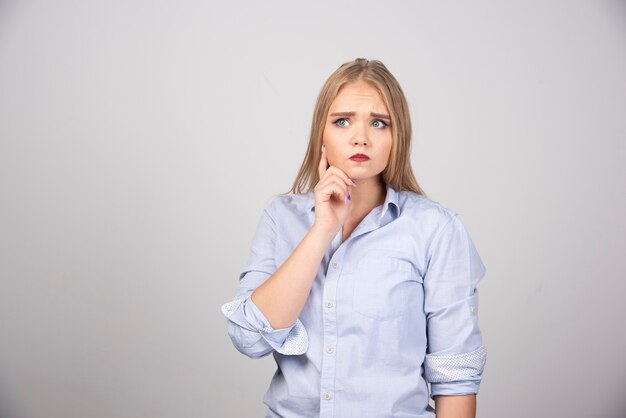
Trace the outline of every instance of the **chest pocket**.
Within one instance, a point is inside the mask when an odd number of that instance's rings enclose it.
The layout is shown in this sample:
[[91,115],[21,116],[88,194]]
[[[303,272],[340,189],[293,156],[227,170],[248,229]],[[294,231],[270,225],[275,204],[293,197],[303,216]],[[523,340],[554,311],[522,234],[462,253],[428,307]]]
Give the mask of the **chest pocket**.
[[394,252],[382,250],[374,250],[366,253],[356,264],[353,297],[353,310],[363,315],[378,320],[388,320],[400,317],[408,312],[411,303],[417,303],[417,293],[422,280],[414,270],[410,261],[403,259],[401,254]]

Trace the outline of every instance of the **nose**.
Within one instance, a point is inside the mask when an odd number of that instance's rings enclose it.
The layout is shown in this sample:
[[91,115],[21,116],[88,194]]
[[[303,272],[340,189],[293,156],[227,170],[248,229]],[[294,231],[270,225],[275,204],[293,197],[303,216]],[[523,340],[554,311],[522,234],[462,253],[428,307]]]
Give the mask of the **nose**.
[[352,140],[353,145],[358,146],[362,146],[367,145],[368,142],[367,137],[366,130],[364,129],[358,129],[355,133],[355,134]]

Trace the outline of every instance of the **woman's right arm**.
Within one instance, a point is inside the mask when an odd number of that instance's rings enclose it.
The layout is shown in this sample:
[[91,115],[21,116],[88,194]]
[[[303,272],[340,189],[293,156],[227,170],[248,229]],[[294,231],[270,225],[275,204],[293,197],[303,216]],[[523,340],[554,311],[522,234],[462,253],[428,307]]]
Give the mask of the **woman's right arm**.
[[264,314],[273,328],[282,328],[292,325],[297,319],[305,304],[316,276],[321,261],[329,245],[347,218],[350,201],[347,197],[350,192],[350,187],[354,184],[344,172],[334,167],[329,167],[324,148],[323,148],[318,170],[320,180],[314,189],[315,197],[315,221],[313,226],[308,232],[292,253],[272,276],[252,293],[252,299],[255,304]]
[[[296,339],[306,340],[306,332],[298,319],[308,297],[322,259],[328,247],[347,217],[350,202],[347,196],[353,183],[341,170],[328,165],[323,151],[319,167],[320,180],[315,187],[315,223],[291,254],[269,278],[261,273],[243,277],[240,287],[244,286],[252,290],[245,292],[248,296],[224,305],[223,310],[229,320],[229,333],[238,350],[251,357],[255,358],[267,355],[274,349],[284,354],[302,354],[304,343]],[[264,216],[255,239],[258,243],[252,244],[265,248],[273,248],[271,243],[264,243],[273,228],[271,216]],[[289,345],[289,335],[293,337]]]
[[330,233],[314,225],[308,232],[291,254],[271,277],[257,288],[251,295],[252,301],[265,316],[273,328],[286,328],[294,323],[305,305],[322,259],[334,236]]

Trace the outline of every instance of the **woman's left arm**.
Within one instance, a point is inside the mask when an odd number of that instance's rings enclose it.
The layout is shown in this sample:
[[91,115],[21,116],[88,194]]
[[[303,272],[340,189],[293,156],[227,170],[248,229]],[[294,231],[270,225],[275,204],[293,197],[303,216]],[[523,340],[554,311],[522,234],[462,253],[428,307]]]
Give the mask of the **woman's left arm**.
[[486,360],[486,353],[478,323],[478,297],[477,284],[485,274],[486,270],[467,231],[455,212],[448,211],[448,219],[442,225],[434,239],[430,242],[427,252],[427,270],[424,275],[423,283],[425,295],[424,308],[427,319],[427,347],[424,365],[424,375],[431,387],[430,395],[436,402],[437,418],[446,417],[474,417],[476,400]]
[[434,397],[435,402],[436,418],[476,418],[476,395],[468,395],[450,396],[440,395]]

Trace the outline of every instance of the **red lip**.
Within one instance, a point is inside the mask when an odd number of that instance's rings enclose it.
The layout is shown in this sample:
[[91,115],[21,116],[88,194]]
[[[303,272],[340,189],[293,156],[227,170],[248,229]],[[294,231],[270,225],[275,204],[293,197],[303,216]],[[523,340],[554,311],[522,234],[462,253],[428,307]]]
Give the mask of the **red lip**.
[[349,158],[355,161],[365,161],[369,159],[369,158],[367,155],[358,153],[352,156]]

